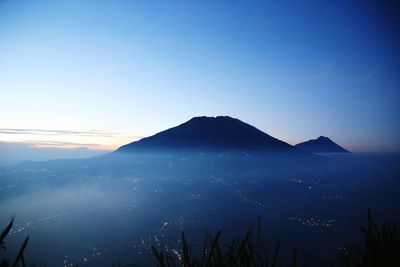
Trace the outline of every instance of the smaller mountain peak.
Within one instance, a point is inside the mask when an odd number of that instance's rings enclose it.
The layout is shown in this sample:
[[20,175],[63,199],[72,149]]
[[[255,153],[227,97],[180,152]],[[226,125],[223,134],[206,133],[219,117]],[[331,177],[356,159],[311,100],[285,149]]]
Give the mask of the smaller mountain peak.
[[297,144],[296,147],[312,152],[317,153],[346,153],[350,152],[348,151],[334,142],[329,138],[325,136],[320,136],[316,139],[312,139],[308,141]]
[[312,139],[308,141],[311,141],[326,142],[335,143],[328,137],[324,136],[320,136],[316,139]]

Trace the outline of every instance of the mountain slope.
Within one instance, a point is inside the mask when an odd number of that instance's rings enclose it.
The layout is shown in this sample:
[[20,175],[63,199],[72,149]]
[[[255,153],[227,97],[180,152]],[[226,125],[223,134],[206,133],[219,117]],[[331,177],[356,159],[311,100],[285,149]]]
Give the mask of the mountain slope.
[[316,139],[311,140],[297,144],[295,147],[311,152],[316,153],[350,153],[350,152],[337,144],[327,137],[321,136]]
[[273,151],[277,150],[282,151],[296,151],[297,149],[290,145],[267,134],[248,124],[236,119],[226,116],[219,116],[217,117],[196,117],[180,125],[161,132],[154,135],[120,147],[116,152],[130,152],[146,150],[240,150],[264,150]]

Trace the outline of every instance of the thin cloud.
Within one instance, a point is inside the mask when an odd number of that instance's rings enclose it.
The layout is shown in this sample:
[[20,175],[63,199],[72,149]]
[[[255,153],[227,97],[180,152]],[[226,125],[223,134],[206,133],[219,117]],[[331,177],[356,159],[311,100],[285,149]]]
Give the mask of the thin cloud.
[[[63,148],[67,149],[85,147],[92,150],[112,150],[121,145],[122,140],[126,140],[122,143],[128,143],[142,138],[142,136],[132,136],[124,135],[119,133],[93,130],[84,131],[68,130],[35,129],[31,128],[0,128],[0,135],[7,135],[15,139],[12,143],[18,143],[33,147],[50,148]],[[74,137],[81,137],[81,143],[77,142],[69,142]],[[107,138],[109,141],[105,143],[98,143],[99,138]],[[115,144],[111,145],[113,139],[115,139]],[[93,144],[89,142],[94,141]],[[67,140],[69,141],[62,141]]]
[[111,147],[110,147],[103,144],[91,143],[68,142],[62,141],[58,141],[38,140],[25,140],[22,142],[14,142],[17,143],[22,144],[34,147],[51,148],[86,148],[98,150],[111,150],[115,148]]
[[31,129],[11,128],[0,128],[0,134],[7,134],[16,135],[14,134],[23,135],[31,135],[54,136],[64,135],[75,136],[98,137],[114,137],[117,135],[116,133],[99,131],[94,130],[88,131],[81,131],[63,130],[59,130],[37,129]]
[[89,147],[87,146],[94,147],[99,147],[104,145],[92,143],[84,143],[72,142],[56,141],[32,140],[26,140],[24,143],[35,145],[39,145],[58,146],[82,146]]

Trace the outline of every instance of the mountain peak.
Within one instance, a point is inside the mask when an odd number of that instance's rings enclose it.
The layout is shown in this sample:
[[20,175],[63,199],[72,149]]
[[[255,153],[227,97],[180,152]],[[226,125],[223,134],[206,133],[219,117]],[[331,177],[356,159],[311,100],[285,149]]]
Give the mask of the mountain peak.
[[125,152],[151,150],[245,150],[296,150],[294,147],[265,133],[258,129],[238,119],[227,116],[208,117],[205,116],[195,117],[182,124],[158,133],[154,135],[126,145],[116,150],[120,152]]
[[312,139],[308,141],[297,144],[297,145],[294,146],[304,150],[315,153],[349,153],[349,151],[345,149],[331,140],[330,138],[324,136],[320,136],[316,139]]
[[185,123],[198,123],[214,121],[232,121],[241,122],[241,121],[235,118],[233,118],[229,116],[197,116],[192,118],[188,121]]

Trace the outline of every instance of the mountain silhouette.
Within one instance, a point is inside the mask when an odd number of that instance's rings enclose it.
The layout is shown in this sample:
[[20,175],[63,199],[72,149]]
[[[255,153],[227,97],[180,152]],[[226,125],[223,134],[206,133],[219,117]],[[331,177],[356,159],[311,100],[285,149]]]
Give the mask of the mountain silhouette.
[[148,150],[148,151],[157,150],[240,150],[244,151],[249,150],[278,151],[298,151],[295,147],[273,137],[252,126],[237,119],[228,116],[208,117],[195,117],[188,121],[178,126],[166,130],[149,137],[144,138],[140,140],[123,146],[116,150],[118,152],[132,152]]
[[304,142],[295,145],[295,147],[311,152],[316,153],[350,153],[350,152],[337,144],[327,137],[321,136],[316,139],[314,139]]

